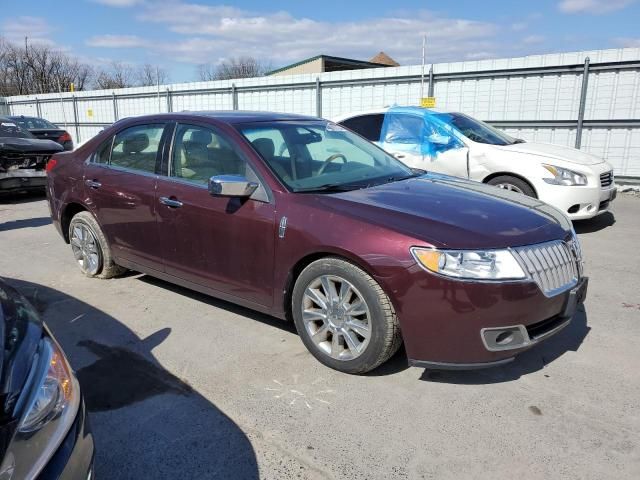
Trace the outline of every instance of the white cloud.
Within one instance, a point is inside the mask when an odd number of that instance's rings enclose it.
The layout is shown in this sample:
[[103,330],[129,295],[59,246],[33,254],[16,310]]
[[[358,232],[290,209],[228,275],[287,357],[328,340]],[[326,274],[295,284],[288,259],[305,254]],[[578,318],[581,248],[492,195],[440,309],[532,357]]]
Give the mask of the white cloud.
[[563,12],[571,14],[577,13],[604,14],[625,8],[635,2],[635,0],[562,0],[557,7]]
[[525,44],[531,45],[534,44],[539,44],[544,42],[545,41],[545,37],[541,35],[537,35],[533,34],[534,35],[529,35],[523,38],[522,41]]
[[144,0],[92,0],[96,3],[102,4],[108,6],[121,8],[124,7],[130,7],[139,4],[143,3]]
[[614,42],[621,47],[634,48],[640,48],[640,38],[617,38],[613,40],[615,41]]
[[109,34],[105,35],[99,35],[89,38],[86,42],[87,46],[109,48],[129,48],[146,47],[150,46],[150,42],[135,35],[114,35]]
[[47,37],[52,33],[53,29],[43,17],[22,16],[3,22],[0,26],[0,34],[12,42],[24,42],[25,37],[28,37],[30,43],[39,43],[53,46],[54,42]]
[[500,29],[492,23],[459,19],[443,18],[425,11],[363,20],[329,22],[294,16],[286,12],[254,13],[234,7],[196,4],[172,1],[145,7],[137,18],[141,21],[165,25],[170,31],[183,36],[176,41],[156,44],[150,47],[167,53],[175,59],[190,63],[214,62],[223,57],[249,55],[270,60],[277,65],[320,54],[369,59],[382,49],[401,63],[419,63],[421,54],[421,36],[427,33],[427,61],[439,61],[480,56],[497,48],[495,38]]

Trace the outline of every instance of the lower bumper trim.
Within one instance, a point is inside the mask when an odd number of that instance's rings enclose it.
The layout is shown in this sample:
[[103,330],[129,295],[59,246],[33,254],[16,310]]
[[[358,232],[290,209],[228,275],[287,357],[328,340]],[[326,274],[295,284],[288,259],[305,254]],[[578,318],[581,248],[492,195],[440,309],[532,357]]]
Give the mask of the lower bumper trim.
[[437,370],[469,370],[489,368],[507,364],[513,361],[516,357],[510,357],[490,362],[472,363],[452,363],[428,361],[409,359],[409,366]]

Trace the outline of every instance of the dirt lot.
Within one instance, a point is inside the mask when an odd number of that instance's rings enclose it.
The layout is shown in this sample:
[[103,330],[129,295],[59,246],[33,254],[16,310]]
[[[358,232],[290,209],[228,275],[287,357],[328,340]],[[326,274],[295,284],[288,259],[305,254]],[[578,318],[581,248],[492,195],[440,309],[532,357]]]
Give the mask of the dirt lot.
[[364,377],[349,376],[326,369],[307,353],[292,327],[278,320],[135,273],[110,281],[85,279],[77,270],[70,251],[50,224],[46,202],[39,196],[0,201],[0,274],[32,299],[64,347],[79,376],[89,406],[98,449],[96,464],[98,478],[261,478],[408,479],[431,478],[537,478],[616,479],[640,477],[640,197],[621,195],[614,204],[614,212],[577,226],[586,256],[586,270],[591,279],[588,300],[569,328],[508,366],[476,372],[437,372],[407,367],[402,351],[389,364]]

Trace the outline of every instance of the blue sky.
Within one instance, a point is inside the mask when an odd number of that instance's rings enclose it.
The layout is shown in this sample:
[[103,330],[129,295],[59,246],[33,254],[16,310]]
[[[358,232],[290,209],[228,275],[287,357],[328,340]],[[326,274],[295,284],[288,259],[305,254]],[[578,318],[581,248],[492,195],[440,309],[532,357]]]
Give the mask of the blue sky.
[[366,0],[279,1],[239,0],[225,3],[211,0],[42,0],[17,1],[1,0],[0,35],[11,41],[23,41],[26,34],[32,42],[43,42],[98,66],[112,61],[159,64],[167,70],[172,81],[195,81],[197,64],[216,63],[225,58],[249,54],[277,67],[322,53],[368,60],[381,49],[402,64],[420,63],[422,33],[428,36],[427,62],[434,62],[517,56],[530,54],[621,47],[640,47],[640,0],[543,0],[513,1],[499,0],[398,1]]

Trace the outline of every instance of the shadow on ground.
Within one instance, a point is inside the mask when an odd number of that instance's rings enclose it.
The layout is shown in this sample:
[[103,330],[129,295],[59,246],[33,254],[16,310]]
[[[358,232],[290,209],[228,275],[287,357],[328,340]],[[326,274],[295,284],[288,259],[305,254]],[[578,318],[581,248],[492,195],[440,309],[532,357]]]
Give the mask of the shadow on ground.
[[25,228],[32,228],[47,225],[51,223],[51,217],[36,217],[34,218],[16,220],[0,223],[0,232],[18,229]]
[[143,340],[116,319],[96,308],[60,291],[41,285],[14,279],[5,279],[34,304],[62,346],[77,372],[88,409],[96,443],[96,473],[98,478],[150,478],[159,479],[190,478],[232,478],[259,479],[255,454],[249,439],[233,421],[185,382],[164,368],[153,356],[152,350],[170,336],[171,328],[163,328]]
[[35,202],[40,201],[46,198],[44,186],[41,190],[30,191],[20,192],[4,193],[0,194],[0,205],[5,204],[17,204]]
[[587,324],[587,315],[583,304],[577,311],[569,325],[552,337],[517,356],[514,361],[505,365],[486,369],[461,371],[432,370],[428,369],[423,372],[421,380],[432,382],[475,385],[480,384],[489,384],[513,381],[523,376],[540,370],[569,351],[576,352],[590,331],[590,327]]
[[573,223],[576,233],[581,234],[597,232],[615,224],[616,220],[612,212],[606,212],[590,219],[575,221]]

